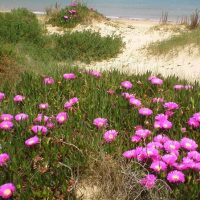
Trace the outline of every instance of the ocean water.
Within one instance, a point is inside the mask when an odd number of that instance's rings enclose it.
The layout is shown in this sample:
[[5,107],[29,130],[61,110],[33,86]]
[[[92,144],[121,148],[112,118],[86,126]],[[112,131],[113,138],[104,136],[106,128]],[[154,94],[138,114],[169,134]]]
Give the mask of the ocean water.
[[[192,14],[196,9],[200,9],[200,0],[85,0],[88,6],[97,10],[107,16],[114,17],[130,18],[141,19],[146,19],[159,20],[163,12],[168,12],[169,19],[174,21],[184,16],[188,16]],[[33,11],[45,11],[45,8],[55,5],[56,1],[61,7],[65,6],[71,2],[71,0],[0,0],[0,10],[8,10],[19,7],[25,7]]]

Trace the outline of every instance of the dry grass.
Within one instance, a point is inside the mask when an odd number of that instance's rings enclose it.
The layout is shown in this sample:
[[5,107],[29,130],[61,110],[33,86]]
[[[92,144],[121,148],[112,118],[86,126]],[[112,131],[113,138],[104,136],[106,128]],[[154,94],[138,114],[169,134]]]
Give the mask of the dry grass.
[[142,165],[136,162],[127,162],[124,160],[117,160],[110,156],[105,154],[101,153],[99,157],[92,157],[90,160],[90,164],[88,169],[87,176],[82,179],[79,183],[77,188],[78,190],[77,194],[81,200],[116,200],[158,200],[162,199],[165,200],[169,200],[171,191],[170,187],[164,182],[162,180],[158,180],[155,188],[151,190],[147,190],[139,184],[139,180],[149,173]]

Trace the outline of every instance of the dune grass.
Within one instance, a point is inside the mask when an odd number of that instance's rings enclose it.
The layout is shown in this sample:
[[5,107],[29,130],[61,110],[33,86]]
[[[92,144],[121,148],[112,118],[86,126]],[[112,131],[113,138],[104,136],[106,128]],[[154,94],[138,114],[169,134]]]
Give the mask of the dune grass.
[[191,45],[197,48],[198,49],[200,49],[200,28],[196,28],[196,29],[189,31],[189,30],[185,32],[185,31],[179,34],[180,35],[173,36],[170,38],[163,41],[159,41],[151,44],[147,47],[147,50],[149,54],[158,56],[163,55],[172,54],[170,55],[176,54],[184,48],[189,46]]
[[[2,57],[0,64],[1,72],[0,77],[5,77],[9,72],[14,78],[15,73],[10,73],[13,69],[16,72],[21,69],[34,70],[41,73],[53,67],[57,62],[64,63],[73,63],[78,61],[86,63],[89,63],[93,61],[100,61],[104,59],[108,59],[114,57],[121,52],[123,45],[122,39],[117,36],[107,36],[103,37],[98,33],[89,31],[79,32],[72,32],[74,33],[67,32],[63,35],[47,35],[45,28],[39,22],[37,16],[25,9],[18,9],[8,13],[0,13],[0,54]],[[6,80],[1,78],[0,82]],[[10,71],[9,65],[12,69]],[[47,67],[40,67],[45,66]]]
[[[49,23],[55,26],[67,28],[73,28],[79,24],[86,24],[90,23],[94,20],[98,20],[99,21],[104,19],[105,21],[105,17],[103,15],[92,9],[89,9],[86,5],[82,3],[77,3],[79,4],[75,4],[75,6],[70,6],[70,5],[62,9],[55,9],[50,12],[49,11],[48,18],[49,18],[47,23]],[[72,10],[76,12],[72,14],[70,12]]]

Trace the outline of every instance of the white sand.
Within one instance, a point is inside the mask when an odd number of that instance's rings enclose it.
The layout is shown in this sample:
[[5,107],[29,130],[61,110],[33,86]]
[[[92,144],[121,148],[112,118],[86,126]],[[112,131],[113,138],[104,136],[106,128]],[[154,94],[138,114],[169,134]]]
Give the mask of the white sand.
[[[187,48],[177,53],[178,55],[171,57],[161,57],[147,56],[144,48],[149,44],[156,41],[165,39],[170,37],[174,34],[178,34],[172,31],[158,30],[153,30],[152,27],[159,24],[158,22],[144,21],[126,20],[120,19],[113,19],[106,22],[95,22],[90,25],[81,25],[77,26],[74,30],[81,31],[90,29],[94,31],[99,31],[102,36],[110,35],[114,34],[121,35],[125,43],[125,47],[122,52],[115,58],[106,61],[91,63],[90,65],[86,65],[82,63],[78,63],[79,66],[83,66],[91,69],[104,70],[108,70],[117,69],[124,72],[133,73],[144,73],[147,71],[152,71],[153,74],[161,74],[164,76],[175,75],[182,79],[186,79],[192,82],[196,80],[199,81],[200,79],[200,58],[197,53],[194,52],[194,48]],[[60,33],[59,29],[54,27],[48,26],[49,33]]]

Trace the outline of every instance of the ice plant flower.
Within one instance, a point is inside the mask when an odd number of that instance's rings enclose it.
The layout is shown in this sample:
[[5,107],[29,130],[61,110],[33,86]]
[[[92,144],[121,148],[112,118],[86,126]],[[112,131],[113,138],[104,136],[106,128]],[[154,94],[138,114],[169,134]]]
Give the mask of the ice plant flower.
[[0,155],[0,166],[2,166],[6,165],[6,163],[9,159],[10,161],[10,158],[8,154],[7,153],[3,153],[1,154]]
[[101,72],[94,70],[89,70],[88,75],[89,73],[92,77],[93,76],[97,78],[100,78],[102,76]]
[[104,140],[108,143],[109,143],[115,140],[118,134],[119,133],[115,130],[108,130],[110,131],[106,131],[103,136]]
[[58,113],[56,117],[56,121],[60,124],[61,124],[65,123],[68,119],[68,114],[65,112],[62,112]]
[[45,134],[49,131],[48,130],[45,126],[35,125],[34,126],[33,125],[31,129],[32,131],[32,132],[36,134],[40,132],[43,134]]
[[107,93],[111,95],[115,94],[115,91],[111,89],[110,89],[106,91],[108,92]]
[[20,113],[15,116],[15,120],[19,122],[19,121],[23,121],[28,119],[29,116],[27,114],[23,113]]
[[121,81],[121,86],[126,89],[130,89],[134,86],[133,85],[130,81],[123,81],[122,83]]
[[1,92],[0,93],[0,102],[3,101],[4,97],[5,99],[5,94]]
[[136,107],[140,107],[141,105],[141,101],[135,98],[130,98],[129,101],[130,104],[136,106]]
[[3,114],[0,116],[0,120],[3,121],[12,121],[13,119],[13,115],[9,114]]
[[153,98],[152,101],[154,103],[160,103],[164,102],[164,98]]
[[193,118],[195,118],[199,123],[200,121],[200,113],[199,112],[194,114],[193,113]]
[[45,77],[43,81],[45,85],[50,85],[54,84],[55,81],[54,80],[52,77]]
[[34,120],[35,123],[39,122],[40,124],[43,120],[45,123],[49,120],[49,117],[42,114],[38,114],[36,118]]
[[151,135],[151,131],[147,129],[138,129],[140,130],[136,130],[135,135],[140,137],[141,138],[145,139],[146,138],[150,135]]
[[127,159],[131,159],[136,157],[136,154],[135,149],[133,149],[131,150],[126,151],[123,153],[123,157]]
[[192,159],[197,162],[200,162],[200,153],[196,151],[190,151],[189,153],[188,151],[187,157]]
[[144,178],[143,177],[140,181],[140,184],[148,189],[150,189],[154,187],[156,183],[156,179],[157,179],[155,175],[151,174],[146,175]]
[[101,128],[107,126],[107,119],[103,118],[98,118],[94,119],[93,123],[97,128]]
[[196,119],[197,118],[191,117],[188,122],[188,124],[192,127],[196,128],[200,126],[199,120],[198,122]]
[[49,106],[48,103],[42,103],[40,104],[39,105],[39,109],[44,110],[48,109]]
[[152,115],[153,111],[151,109],[147,108],[140,108],[139,110],[139,114],[144,116],[148,116]]
[[135,99],[135,95],[127,93],[128,92],[122,92],[121,94],[125,99],[130,100],[131,98]]
[[67,109],[71,109],[73,105],[79,102],[79,99],[77,97],[73,97],[75,98],[72,98],[64,104],[64,108]]
[[180,143],[181,147],[189,151],[193,151],[197,149],[198,147],[197,143],[193,140],[185,137],[181,139]]
[[164,163],[166,162],[160,161],[153,161],[151,165],[150,164],[150,169],[154,170],[156,172],[166,171],[167,167],[168,166]]
[[13,123],[10,121],[4,121],[0,123],[0,129],[3,130],[11,130],[13,127]]
[[64,20],[68,20],[69,18],[69,16],[65,16],[67,15],[63,16]]
[[14,98],[14,102],[19,103],[24,101],[25,99],[25,97],[21,95],[16,95]]
[[178,141],[174,140],[169,140],[165,142],[164,145],[164,149],[168,152],[172,152],[180,149],[180,143]]
[[179,105],[177,103],[173,102],[167,102],[164,104],[164,108],[168,110],[174,110],[179,108]]
[[0,186],[0,197],[4,198],[2,199],[7,199],[11,197],[12,195],[13,197],[13,194],[16,190],[16,188],[13,183],[7,183]]
[[75,2],[73,2],[69,4],[69,6],[74,7],[76,7],[78,4]]
[[163,84],[163,80],[156,77],[155,77],[150,80],[151,82],[151,84],[156,85],[162,85]]
[[166,154],[162,156],[162,160],[168,165],[172,166],[176,161],[178,159],[176,155],[172,154]]
[[40,141],[40,140],[38,136],[35,136],[30,138],[25,141],[25,145],[29,147],[33,146],[41,142]]
[[174,87],[174,90],[180,90],[184,89],[184,85],[174,85],[173,89]]
[[154,128],[170,129],[171,129],[173,125],[171,124],[173,123],[168,120],[157,120],[159,121],[155,121],[154,124]]
[[181,171],[175,170],[170,172],[169,172],[167,176],[167,180],[172,183],[184,183],[185,181],[185,176]]
[[77,11],[75,10],[69,10],[69,13],[72,14],[72,15],[77,13]]
[[73,73],[67,73],[63,75],[63,78],[66,80],[74,80],[76,77],[77,76]]
[[136,143],[140,142],[142,138],[139,136],[135,135],[131,137],[131,141],[134,143]]

